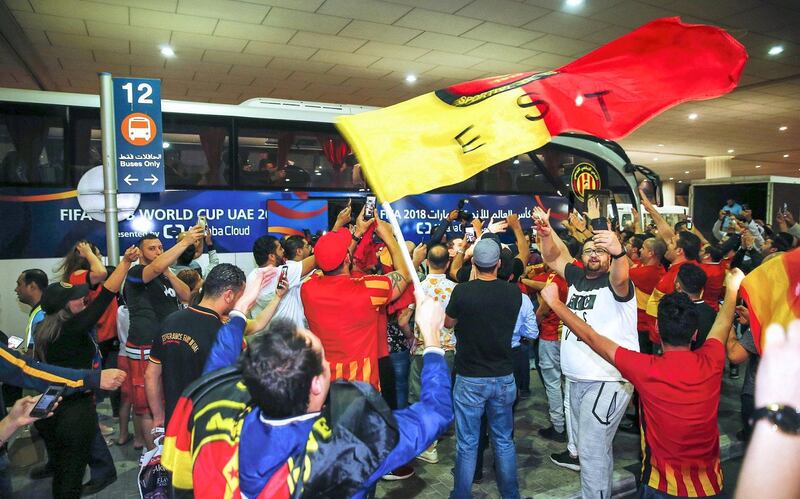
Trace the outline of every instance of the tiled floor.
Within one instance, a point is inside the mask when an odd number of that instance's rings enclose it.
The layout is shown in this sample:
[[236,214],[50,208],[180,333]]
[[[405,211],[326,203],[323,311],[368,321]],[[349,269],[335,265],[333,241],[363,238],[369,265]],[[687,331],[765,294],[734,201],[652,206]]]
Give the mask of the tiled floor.
[[[531,371],[532,396],[520,402],[516,414],[515,434],[520,483],[522,496],[538,498],[579,497],[579,473],[557,467],[550,462],[548,454],[564,451],[565,445],[542,440],[536,433],[537,429],[547,426],[547,405],[542,386],[535,371]],[[448,436],[439,443],[440,463],[435,465],[415,461],[416,476],[400,482],[381,482],[378,488],[378,497],[405,499],[413,497],[426,498],[442,498],[447,496],[452,486],[450,470],[454,464],[454,437]],[[740,428],[739,415],[739,391],[742,380],[729,380],[726,374],[719,414],[723,458],[741,455],[741,445],[735,442],[735,433]],[[615,493],[623,496],[635,489],[635,478],[639,472],[638,452],[639,440],[637,436],[619,432],[614,442],[615,468]],[[122,448],[115,446],[111,448],[118,471],[118,481],[94,497],[98,499],[126,499],[139,497],[136,482],[139,455],[129,444]],[[50,480],[31,481],[27,476],[30,467],[13,469],[14,498],[34,499],[50,497]],[[473,487],[474,496],[478,499],[499,497],[491,467],[493,451],[487,450],[483,482]],[[104,416],[105,423],[111,424],[113,420]],[[101,409],[107,412],[109,408],[107,402]],[[29,440],[15,444],[31,445]],[[736,477],[726,477],[727,483]]]

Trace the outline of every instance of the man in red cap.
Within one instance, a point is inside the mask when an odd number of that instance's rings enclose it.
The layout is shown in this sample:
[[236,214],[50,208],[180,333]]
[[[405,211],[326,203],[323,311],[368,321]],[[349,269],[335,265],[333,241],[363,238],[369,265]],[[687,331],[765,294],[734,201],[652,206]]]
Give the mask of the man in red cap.
[[[316,275],[302,285],[301,294],[309,329],[320,338],[331,366],[332,379],[342,379],[367,382],[379,389],[378,354],[378,326],[381,306],[398,299],[412,279],[402,257],[402,250],[393,235],[391,225],[378,219],[365,221],[360,214],[352,231],[342,228],[323,235],[314,246],[317,267],[322,271],[322,275]],[[361,238],[372,223],[377,224],[375,232],[386,245],[396,270],[385,275],[367,275],[356,278],[351,276],[352,255]]]

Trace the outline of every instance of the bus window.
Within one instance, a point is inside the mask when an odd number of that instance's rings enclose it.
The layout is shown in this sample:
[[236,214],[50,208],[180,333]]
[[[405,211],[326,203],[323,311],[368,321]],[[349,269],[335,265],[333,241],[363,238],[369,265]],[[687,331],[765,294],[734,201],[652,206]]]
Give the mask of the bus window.
[[238,154],[239,184],[243,187],[257,187],[277,189],[350,189],[354,187],[352,167],[346,164],[345,159],[350,149],[337,133],[321,131],[287,130],[273,130],[245,124],[238,129]]
[[0,181],[7,184],[63,184],[65,179],[64,162],[64,119],[57,110],[26,108],[26,106],[0,107]]
[[187,115],[164,113],[163,121],[164,163],[165,167],[166,185],[169,188],[203,186],[212,187],[225,187],[231,185],[229,138],[230,134],[230,119],[219,119]]

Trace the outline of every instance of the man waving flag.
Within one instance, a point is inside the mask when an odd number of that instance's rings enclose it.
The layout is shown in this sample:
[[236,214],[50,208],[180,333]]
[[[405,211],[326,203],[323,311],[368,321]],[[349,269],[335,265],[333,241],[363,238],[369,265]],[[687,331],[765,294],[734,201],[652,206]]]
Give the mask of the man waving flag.
[[609,139],[621,138],[663,110],[686,101],[714,98],[734,90],[747,58],[744,47],[725,31],[716,27],[684,24],[677,18],[666,18],[653,21],[557,70],[538,73],[520,73],[473,81],[432,92],[381,110],[340,118],[337,126],[355,151],[372,188],[382,201],[390,202],[406,196],[462,181],[490,166],[514,156],[539,148],[557,134],[570,130],[580,131]]

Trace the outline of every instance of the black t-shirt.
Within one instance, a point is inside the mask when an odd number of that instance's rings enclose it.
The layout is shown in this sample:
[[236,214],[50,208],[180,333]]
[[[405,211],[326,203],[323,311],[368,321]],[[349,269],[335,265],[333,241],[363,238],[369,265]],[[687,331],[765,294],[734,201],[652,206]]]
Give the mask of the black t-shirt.
[[701,347],[705,341],[716,319],[717,312],[710,306],[703,301],[695,302],[695,308],[698,314],[698,331],[696,340],[692,342],[691,349],[695,350]]
[[175,292],[166,276],[160,275],[145,284],[142,277],[144,265],[135,265],[127,274],[124,291],[126,303],[129,311],[130,322],[128,340],[133,345],[151,345],[161,328],[162,321],[170,314],[180,309],[180,303]]
[[457,344],[455,360],[455,372],[460,375],[470,377],[497,377],[513,373],[511,342],[513,332],[521,305],[522,297],[519,288],[508,282],[499,280],[487,281],[477,279],[455,285],[446,312],[448,316],[458,320],[455,329]]
[[82,311],[65,322],[57,339],[46,348],[46,362],[57,366],[78,369],[91,369],[97,350],[97,346],[92,338],[91,331],[116,295],[103,286],[100,292],[90,304]]
[[199,306],[194,306],[171,314],[162,323],[160,335],[155,338],[150,354],[150,362],[162,365],[162,382],[165,399],[165,424],[171,415],[183,390],[201,376],[207,358],[222,322],[215,311]]

